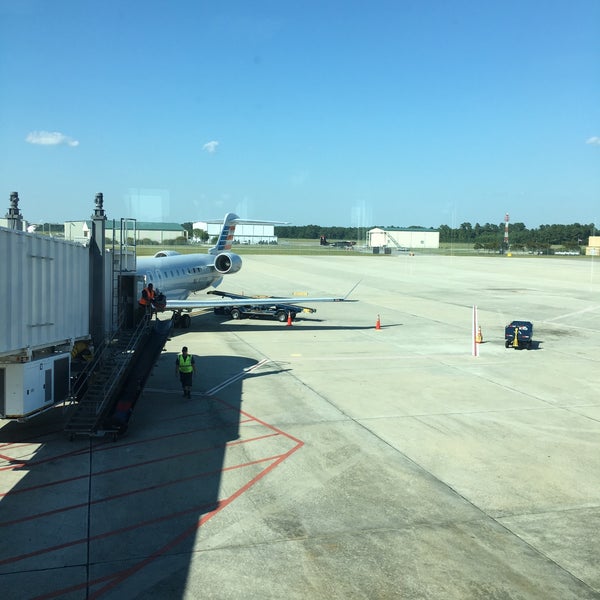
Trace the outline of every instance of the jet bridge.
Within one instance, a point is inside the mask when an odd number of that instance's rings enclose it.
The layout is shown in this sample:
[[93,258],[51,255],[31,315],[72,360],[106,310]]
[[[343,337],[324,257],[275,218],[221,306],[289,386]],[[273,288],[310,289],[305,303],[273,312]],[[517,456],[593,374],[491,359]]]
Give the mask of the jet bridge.
[[43,235],[0,227],[0,286],[10,292],[5,294],[0,322],[0,418],[24,419],[44,410],[65,399],[69,392],[71,350],[77,340],[89,340],[89,250],[81,245]]
[[116,329],[133,327],[136,302],[135,249],[129,246],[130,240],[135,240],[135,219],[121,219],[120,235],[113,220],[112,249],[105,242],[106,219],[103,207],[103,194],[96,194],[94,212],[92,216],[92,234],[87,245],[33,232],[28,232],[18,206],[18,193],[12,192],[5,227],[0,227],[0,285],[6,292],[0,314],[0,418],[25,420],[48,409],[72,396],[72,382],[77,371],[76,350],[82,345],[90,345],[89,355],[103,346]]

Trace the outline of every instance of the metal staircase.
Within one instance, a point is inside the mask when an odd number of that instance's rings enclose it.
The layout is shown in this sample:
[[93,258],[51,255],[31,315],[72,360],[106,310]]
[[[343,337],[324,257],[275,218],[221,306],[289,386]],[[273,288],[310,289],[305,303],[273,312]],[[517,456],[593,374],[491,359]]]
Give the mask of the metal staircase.
[[77,435],[100,436],[107,434],[117,435],[114,429],[104,427],[104,423],[109,412],[113,405],[113,401],[121,386],[139,348],[150,331],[150,322],[147,318],[142,320],[134,330],[118,330],[112,338],[100,349],[95,358],[80,375],[71,392],[72,401],[78,401],[68,419],[64,430],[71,440]]

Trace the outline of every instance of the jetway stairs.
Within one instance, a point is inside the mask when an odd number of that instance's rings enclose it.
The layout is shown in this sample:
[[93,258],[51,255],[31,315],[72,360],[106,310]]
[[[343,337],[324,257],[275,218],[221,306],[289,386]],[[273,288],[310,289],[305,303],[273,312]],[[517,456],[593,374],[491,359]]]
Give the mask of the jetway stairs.
[[[134,371],[149,372],[156,357],[160,352],[171,327],[171,321],[153,322],[145,317],[134,330],[118,330],[115,334],[97,353],[93,361],[82,371],[72,389],[71,398],[75,404],[65,426],[64,430],[71,440],[78,436],[101,436],[109,434],[116,438],[119,428],[110,424],[110,416],[116,405],[120,392],[125,388]],[[153,348],[152,356],[148,356],[148,348]],[[146,362],[140,366],[139,362]]]

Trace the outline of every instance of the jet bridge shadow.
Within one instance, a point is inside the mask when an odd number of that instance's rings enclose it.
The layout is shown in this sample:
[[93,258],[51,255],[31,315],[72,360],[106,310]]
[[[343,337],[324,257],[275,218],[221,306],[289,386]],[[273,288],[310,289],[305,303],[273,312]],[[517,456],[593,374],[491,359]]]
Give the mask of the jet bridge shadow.
[[47,598],[185,597],[193,557],[198,562],[198,551],[203,549],[202,526],[217,516],[303,443],[241,410],[243,378],[272,375],[282,370],[246,357],[228,356],[195,356],[200,381],[194,383],[192,399],[184,399],[174,369],[176,353],[162,353],[132,415],[126,435],[114,442],[109,437],[68,440],[62,431],[64,410],[58,407],[24,424],[8,422],[0,428],[0,517],[2,532],[0,547],[0,586],[4,600],[42,597]]

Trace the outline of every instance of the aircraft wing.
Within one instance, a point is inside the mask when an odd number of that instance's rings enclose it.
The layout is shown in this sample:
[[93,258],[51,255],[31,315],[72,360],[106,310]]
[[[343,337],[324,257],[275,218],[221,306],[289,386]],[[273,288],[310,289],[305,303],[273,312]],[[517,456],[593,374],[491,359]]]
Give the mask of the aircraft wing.
[[176,300],[171,301],[167,298],[165,310],[189,310],[205,308],[226,307],[238,306],[242,305],[265,306],[284,304],[291,305],[309,304],[319,302],[355,302],[346,298],[324,297],[278,297],[262,298],[240,297],[241,298],[205,300],[196,299]]
[[292,297],[253,297],[212,290],[206,293],[209,294],[218,295],[220,299],[208,300],[196,299],[172,300],[166,299],[166,305],[164,310],[185,310],[189,311],[194,309],[222,307],[231,307],[243,305],[261,306],[282,305],[291,305],[298,306],[300,310],[303,308],[300,304],[307,304],[321,302],[354,302],[357,300],[348,300],[349,296],[360,283],[359,280],[344,297],[300,297],[296,296]]

